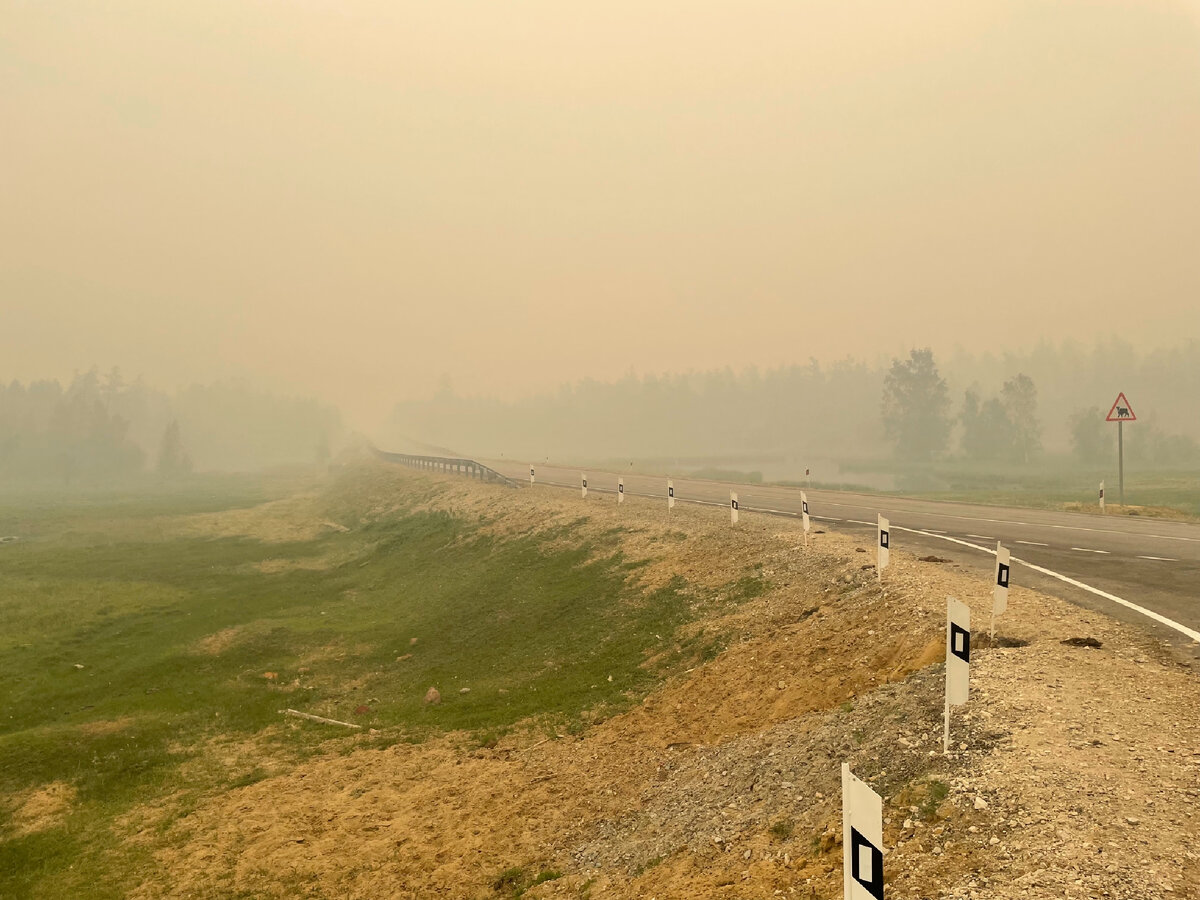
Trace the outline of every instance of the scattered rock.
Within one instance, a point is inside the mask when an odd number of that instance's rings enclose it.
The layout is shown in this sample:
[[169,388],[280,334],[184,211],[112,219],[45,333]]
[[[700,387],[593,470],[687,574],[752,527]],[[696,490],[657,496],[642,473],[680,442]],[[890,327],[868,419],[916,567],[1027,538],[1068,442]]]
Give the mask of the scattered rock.
[[949,562],[949,559],[939,557],[935,555],[928,555],[923,557],[919,557],[919,561],[934,563],[942,563]]
[[977,795],[974,799],[974,809],[979,811],[984,810],[988,808],[988,804],[982,797]]
[[410,639],[410,646],[414,646],[418,643],[418,639],[417,637],[413,637],[411,638]]
[[440,704],[441,700],[440,692],[434,687],[430,687],[424,698],[424,703],[427,705],[433,705]]
[[412,653],[409,653],[396,657],[396,662],[401,662],[406,661],[412,658],[413,654]]
[[362,715],[367,713],[370,711],[370,707],[365,704],[361,704],[355,708],[354,713],[356,715]]
[[461,694],[465,694],[469,693],[471,689],[468,687],[464,687],[459,690],[460,695]]
[[1100,640],[1090,637],[1073,637],[1060,641],[1063,645],[1092,648],[1099,648],[1103,645]]

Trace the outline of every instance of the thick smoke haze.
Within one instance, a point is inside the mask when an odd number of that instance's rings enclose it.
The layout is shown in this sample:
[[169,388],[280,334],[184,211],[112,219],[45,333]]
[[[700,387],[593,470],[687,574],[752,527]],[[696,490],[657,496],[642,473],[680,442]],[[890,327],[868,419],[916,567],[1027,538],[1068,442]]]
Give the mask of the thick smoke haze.
[[520,396],[586,377],[864,359],[872,364],[926,345],[942,354],[1028,352],[1042,343],[1120,338],[1144,354],[1200,336],[1200,18],[1193,3],[1119,2],[558,3],[409,2],[23,2],[2,0],[0,25],[0,379],[70,378],[73,370],[116,365],[168,388],[232,377],[341,406],[351,424],[372,429],[396,403],[428,398],[447,377],[459,393]]

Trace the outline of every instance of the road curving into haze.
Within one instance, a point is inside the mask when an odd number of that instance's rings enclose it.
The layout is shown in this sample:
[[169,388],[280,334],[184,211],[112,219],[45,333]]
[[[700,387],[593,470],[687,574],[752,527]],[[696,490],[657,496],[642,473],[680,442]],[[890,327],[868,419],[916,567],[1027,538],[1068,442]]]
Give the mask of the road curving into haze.
[[[982,505],[825,490],[807,490],[813,528],[829,528],[863,536],[873,544],[877,513],[891,519],[893,547],[925,555],[936,555],[982,572],[981,594],[988,593],[997,540],[1010,549],[1019,567],[1014,569],[1013,585],[1023,584],[1149,628],[1200,663],[1200,525],[1169,520]],[[800,488],[772,485],[731,483],[674,476],[676,501],[727,507],[730,489],[738,493],[741,512],[800,517]],[[666,509],[666,477],[623,474],[626,496],[659,499]],[[581,469],[542,464],[536,466],[537,485],[578,490]],[[616,494],[618,473],[588,469],[589,494]],[[491,459],[489,466],[521,483],[528,484],[528,463]]]

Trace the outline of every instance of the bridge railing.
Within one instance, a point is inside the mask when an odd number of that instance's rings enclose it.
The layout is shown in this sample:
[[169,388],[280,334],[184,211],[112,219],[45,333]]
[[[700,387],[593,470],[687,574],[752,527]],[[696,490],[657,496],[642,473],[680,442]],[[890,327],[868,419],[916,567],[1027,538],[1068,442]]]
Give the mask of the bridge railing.
[[472,459],[420,455],[382,451],[377,448],[372,449],[377,458],[407,466],[411,468],[455,474],[459,474],[486,482],[499,483],[514,487],[518,486],[516,482],[491,468]]

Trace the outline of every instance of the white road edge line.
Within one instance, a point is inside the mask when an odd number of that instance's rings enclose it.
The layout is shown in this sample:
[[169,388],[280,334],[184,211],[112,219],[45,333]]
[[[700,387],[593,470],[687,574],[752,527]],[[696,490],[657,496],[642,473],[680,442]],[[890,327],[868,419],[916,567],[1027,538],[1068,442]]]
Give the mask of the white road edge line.
[[[1112,594],[1047,568],[1013,556],[1011,560],[1053,578],[1096,595],[1125,607],[1178,632],[1196,642],[1200,642],[1200,631],[1196,631],[1157,613]],[[926,535],[948,541],[993,555],[996,551],[987,547],[983,547],[951,537],[938,535],[916,529],[911,529],[893,525],[893,529]]]
[[1040,546],[1045,547],[1050,545],[1043,542],[1030,541],[1022,540],[1018,540],[1014,543],[1025,545],[1036,546]]
[[[1086,527],[1081,525],[1069,525],[1050,523],[1029,522],[973,516],[963,516],[938,512],[927,512],[926,514],[939,517],[964,521],[984,522],[1011,526],[1081,531],[1127,536],[1131,534],[1158,539],[1196,543],[1200,543],[1200,538],[1184,536],[1134,532],[1111,529]],[[859,505],[835,500],[828,505],[846,509],[872,509],[876,507]],[[513,475],[510,480],[521,482],[523,476]],[[818,490],[823,494],[838,494],[843,492]],[[710,482],[725,487],[728,483],[722,482]],[[779,488],[779,486],[763,485],[758,487]],[[724,502],[714,502],[713,505],[723,506]],[[566,487],[578,487],[578,485],[560,485]],[[911,501],[915,498],[897,498]],[[561,484],[553,482],[541,482],[549,484]],[[605,472],[606,476],[617,474]],[[552,466],[552,470],[562,467]]]
[[1099,554],[1103,554],[1107,555],[1111,552],[1097,549],[1086,548],[1076,547],[1072,547],[1072,551],[1085,552]]
[[[1184,635],[1193,641],[1200,643],[1200,632],[1187,627],[1158,613],[1128,601],[1115,595],[1034,563],[1012,556],[1011,560],[1041,573],[1125,607]],[[894,530],[920,534],[950,542],[995,556],[996,550],[953,537],[919,529],[914,529],[892,525]],[[677,498],[684,502],[693,502],[705,505],[724,506],[723,502],[696,500],[688,500]],[[877,523],[848,521],[860,524],[872,525]],[[1176,561],[1162,558],[1162,561]],[[1016,543],[1033,543],[1019,541]],[[553,483],[557,486],[562,483]]]
[[[995,536],[991,536],[976,534],[971,534],[969,533],[965,536],[973,538],[988,540],[996,540]],[[932,531],[929,533],[937,533]]]
[[1174,562],[1179,560],[1172,558],[1168,558],[1153,556],[1138,556],[1137,558],[1141,559],[1159,561],[1169,561]]

